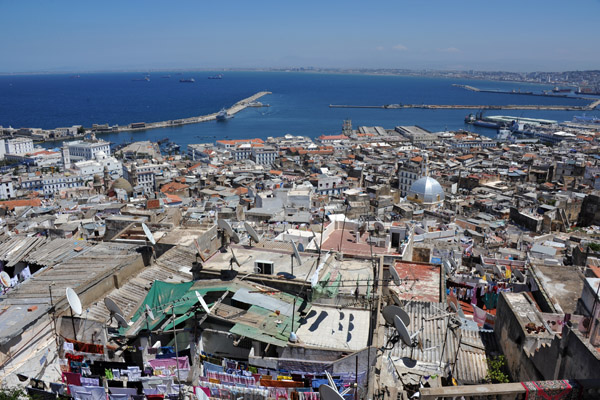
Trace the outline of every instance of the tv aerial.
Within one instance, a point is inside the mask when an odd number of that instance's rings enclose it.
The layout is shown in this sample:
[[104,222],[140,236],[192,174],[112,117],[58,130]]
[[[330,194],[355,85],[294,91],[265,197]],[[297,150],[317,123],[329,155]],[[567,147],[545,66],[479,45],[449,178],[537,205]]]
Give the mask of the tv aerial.
[[261,241],[261,237],[256,231],[248,222],[244,222],[244,226],[247,232],[250,237],[250,247],[252,247],[252,242],[253,240],[255,244],[257,244]]
[[75,327],[74,319],[74,315],[80,316],[83,310],[81,302],[79,297],[73,289],[67,286],[66,291],[66,295],[68,303],[70,307],[71,313],[71,318],[74,337],[77,341],[77,335]]

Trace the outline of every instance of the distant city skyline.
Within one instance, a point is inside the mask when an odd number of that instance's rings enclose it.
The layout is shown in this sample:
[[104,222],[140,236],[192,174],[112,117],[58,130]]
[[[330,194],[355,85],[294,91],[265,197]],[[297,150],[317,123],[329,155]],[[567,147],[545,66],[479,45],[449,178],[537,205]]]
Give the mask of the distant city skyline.
[[525,1],[482,2],[473,0],[408,2],[388,1],[369,3],[354,1],[338,1],[289,3],[271,1],[249,2],[238,1],[220,2],[180,1],[176,3],[151,1],[57,2],[17,2],[0,0],[0,14],[4,15],[0,29],[0,73],[120,70],[313,67],[322,68],[381,68],[455,70],[554,71],[600,69],[600,57],[594,29],[600,9],[600,0],[583,0],[576,3],[553,1]]

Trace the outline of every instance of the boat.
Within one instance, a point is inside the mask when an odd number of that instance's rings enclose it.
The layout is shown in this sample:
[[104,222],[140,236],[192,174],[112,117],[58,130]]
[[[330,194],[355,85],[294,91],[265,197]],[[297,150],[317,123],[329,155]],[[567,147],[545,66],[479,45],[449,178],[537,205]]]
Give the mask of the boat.
[[181,83],[194,83],[195,81],[195,79],[193,78],[183,78],[178,81]]
[[232,118],[232,116],[228,114],[227,110],[223,108],[216,116],[216,120],[219,121],[224,121],[230,118]]
[[151,79],[147,76],[143,78],[140,78],[132,79],[132,81],[145,81],[149,82],[150,80]]
[[572,89],[570,88],[564,88],[554,87],[552,90],[552,92],[557,93],[567,93],[571,92]]
[[171,78],[171,75],[164,75],[166,76],[162,76],[161,78],[166,79],[167,78]]
[[256,108],[265,107],[270,107],[270,105],[268,104],[264,104],[258,101],[252,101],[247,104],[248,107],[258,107]]
[[475,126],[494,129],[499,129],[502,125],[499,123],[494,121],[486,120],[482,112],[475,114],[470,114],[466,116],[464,122],[468,124],[471,124]]
[[576,122],[589,124],[591,123],[596,124],[600,124],[600,118],[599,118],[595,116],[588,116],[584,115],[578,116],[574,116],[573,118],[573,122]]
[[223,75],[221,74],[217,74],[219,75],[209,76],[208,79],[222,79],[223,77]]
[[498,129],[495,139],[499,141],[507,141],[511,140],[512,136],[512,134],[511,130],[505,127],[502,127]]

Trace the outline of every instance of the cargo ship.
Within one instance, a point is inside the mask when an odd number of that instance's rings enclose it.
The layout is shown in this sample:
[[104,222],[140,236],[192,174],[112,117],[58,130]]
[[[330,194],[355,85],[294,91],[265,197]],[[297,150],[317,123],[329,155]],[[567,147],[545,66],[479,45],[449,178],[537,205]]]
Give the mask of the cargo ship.
[[465,117],[465,123],[474,125],[475,126],[493,129],[498,129],[504,125],[498,122],[485,119],[483,116],[483,113],[478,113],[476,114],[470,114]]
[[221,74],[217,74],[219,75],[209,76],[208,79],[222,79],[223,77],[223,75]]
[[552,90],[552,92],[557,93],[568,93],[572,91],[572,89],[570,88],[564,88],[554,87]]
[[195,79],[193,78],[183,78],[178,81],[181,83],[194,83],[195,81]]
[[575,92],[576,94],[593,95],[600,95],[600,90],[595,89],[587,87],[579,87],[577,91]]

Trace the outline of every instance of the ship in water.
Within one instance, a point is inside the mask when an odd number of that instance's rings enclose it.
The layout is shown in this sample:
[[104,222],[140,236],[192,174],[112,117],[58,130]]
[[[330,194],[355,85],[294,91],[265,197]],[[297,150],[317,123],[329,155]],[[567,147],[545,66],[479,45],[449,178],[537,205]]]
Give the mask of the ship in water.
[[195,81],[195,79],[193,78],[183,78],[178,81],[181,83],[194,83]]
[[270,107],[270,105],[269,104],[265,104],[258,101],[253,101],[246,104],[248,105],[246,106],[251,107],[259,108],[262,107]]
[[465,117],[465,123],[474,125],[475,126],[493,129],[498,129],[503,125],[496,121],[488,120],[483,116],[483,112],[480,112],[476,114],[470,114]]
[[143,77],[145,78],[140,78],[132,79],[132,81],[145,81],[149,82],[150,80],[151,79],[147,76]]
[[217,74],[219,75],[209,76],[208,79],[222,79],[223,77],[223,75],[221,74]]
[[586,124],[600,124],[600,118],[595,116],[588,116],[584,114],[585,115],[578,116],[574,116],[573,118],[573,122],[583,123]]
[[225,121],[228,119],[232,118],[233,117],[229,114],[228,114],[227,110],[223,108],[216,116],[216,120],[219,121]]

